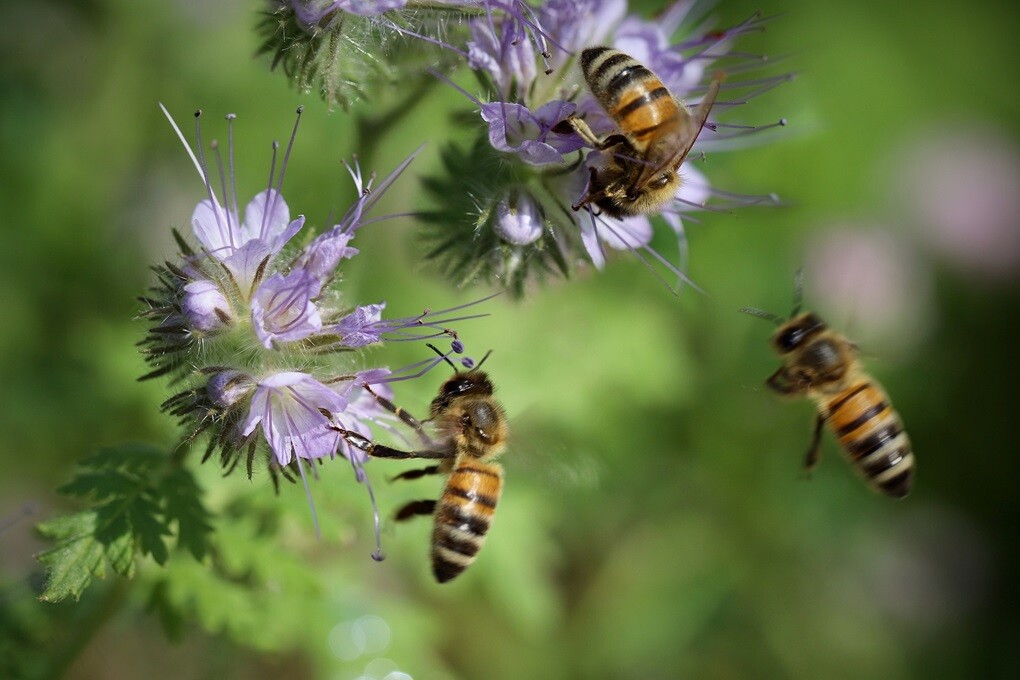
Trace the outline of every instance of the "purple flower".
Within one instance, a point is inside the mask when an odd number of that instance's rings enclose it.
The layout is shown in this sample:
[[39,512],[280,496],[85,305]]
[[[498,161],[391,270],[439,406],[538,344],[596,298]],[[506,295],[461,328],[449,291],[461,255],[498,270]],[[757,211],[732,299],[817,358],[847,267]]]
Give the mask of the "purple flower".
[[560,70],[571,57],[585,47],[606,43],[612,30],[616,27],[626,14],[628,8],[626,0],[550,0],[543,4],[539,12],[539,23],[543,30],[559,49],[553,50],[550,64],[553,69]]
[[316,277],[324,281],[331,277],[342,259],[351,259],[359,253],[358,249],[347,246],[353,237],[353,233],[347,233],[339,224],[329,231],[317,237],[308,246],[299,257],[297,265]]
[[[670,39],[676,34],[693,6],[694,2],[677,2],[654,21],[647,21],[639,17],[629,16],[620,23],[613,40],[614,47],[631,56],[655,72],[671,92],[678,96],[684,97],[701,83],[710,60],[702,58],[695,59],[687,58]],[[720,55],[728,51],[725,45],[719,44],[713,48]]]
[[288,0],[287,4],[292,8],[298,20],[308,27],[319,28],[324,19],[329,18],[331,14],[344,12],[361,16],[374,16],[395,9],[403,8],[409,0]]
[[544,217],[540,208],[533,199],[526,195],[520,195],[511,203],[511,199],[503,201],[497,206],[497,213],[493,227],[496,234],[505,241],[513,245],[524,246],[534,242],[542,235],[544,228]]
[[276,253],[300,230],[304,222],[304,217],[300,216],[294,221],[289,220],[289,207],[277,190],[266,190],[255,196],[246,207],[244,221],[240,222],[238,213],[226,210],[208,198],[200,202],[193,213],[192,226],[196,237],[209,253],[218,259],[224,260],[250,242],[257,240],[265,244],[271,253]]
[[297,269],[286,275],[276,273],[260,285],[251,301],[251,317],[256,336],[265,348],[272,349],[275,343],[296,341],[305,338],[321,330],[322,322],[318,309],[312,300],[320,293],[321,281],[306,269]]
[[474,21],[471,25],[472,40],[468,42],[468,64],[474,71],[487,74],[496,86],[501,98],[508,97],[514,87],[520,90],[528,90],[537,76],[536,53],[526,27],[523,21],[507,21],[497,29],[490,12],[487,21]]
[[232,407],[250,394],[254,385],[252,378],[242,371],[228,369],[215,373],[206,384],[205,389],[212,404],[219,409],[227,409]]
[[259,193],[246,207],[243,224],[235,210],[226,210],[214,200],[206,199],[200,202],[193,213],[192,222],[194,234],[208,254],[223,262],[231,272],[241,290],[246,294],[250,293],[255,276],[267,259],[279,252],[302,227],[305,220],[304,215],[290,221],[288,205],[278,191],[269,190]]
[[342,412],[347,406],[347,400],[306,373],[286,372],[272,375],[259,381],[252,398],[250,410],[242,426],[242,436],[250,435],[259,425],[279,465],[288,466],[293,457],[312,459],[334,456],[338,448],[340,436],[323,412]]
[[381,313],[385,306],[384,302],[382,303],[365,305],[357,308],[329,329],[341,336],[343,343],[349,347],[355,348],[382,341],[382,333],[387,329],[380,324],[381,320]]
[[190,282],[184,286],[184,292],[182,304],[182,310],[191,328],[204,332],[218,331],[227,325],[231,320],[231,307],[229,302],[218,285],[212,281],[203,279]]
[[577,108],[572,102],[554,101],[546,104],[533,113],[523,105],[500,102],[481,105],[481,116],[489,125],[489,140],[493,147],[500,151],[517,154],[524,162],[534,165],[541,165],[564,162],[563,156],[584,147],[582,141],[574,134],[562,134],[552,131],[552,127],[570,115]]
[[[785,120],[762,126],[722,123],[716,117],[790,79],[788,75],[745,77],[766,60],[763,56],[730,50],[741,36],[763,30],[761,14],[722,30],[713,30],[693,12],[694,0],[679,0],[650,20],[628,15],[626,0],[549,0],[536,7],[511,0],[492,0],[484,3],[486,13],[472,21],[467,63],[488,87],[481,97],[460,91],[478,107],[491,160],[462,163],[447,162],[451,181],[430,183],[429,190],[444,201],[468,178],[471,201],[457,207],[464,221],[457,224],[454,208],[425,217],[435,225],[434,239],[444,246],[435,250],[448,271],[487,275],[521,295],[530,268],[540,278],[550,271],[567,274],[572,263],[586,255],[599,269],[605,264],[605,248],[635,251],[643,261],[647,255],[681,278],[685,248],[683,217],[689,213],[714,208],[709,203],[735,206],[778,203],[774,196],[748,196],[716,190],[692,166],[710,149],[722,149],[734,139],[784,124]],[[623,146],[600,151],[600,141],[617,134],[627,135],[592,95],[578,65],[581,49],[595,45],[613,46],[659,75],[670,94],[693,108],[711,91],[715,104],[679,171],[681,178],[676,194],[634,204],[643,216],[614,220],[597,207],[600,186],[589,192],[591,181],[618,175],[616,158],[607,154],[628,154]],[[675,262],[651,248],[652,220],[661,217],[677,234],[681,262]],[[584,121],[596,139],[573,132],[570,117]],[[722,95],[715,99],[719,72],[729,72]],[[649,163],[666,162],[665,152],[656,148]],[[464,244],[461,252],[450,246],[458,241],[451,231],[456,230]],[[639,157],[645,151],[631,138]],[[626,176],[609,186],[626,185]]]
[[[264,455],[272,478],[300,476],[312,502],[303,460],[346,456],[360,481],[369,484],[364,472],[365,453],[344,439],[344,430],[371,440],[373,425],[392,432],[395,416],[381,406],[366,384],[382,397],[391,394],[386,381],[408,379],[424,373],[419,364],[393,373],[383,367],[355,370],[355,349],[386,341],[418,341],[457,336],[450,326],[475,315],[453,316],[455,309],[384,320],[385,302],[359,306],[349,302],[337,269],[360,252],[350,245],[359,228],[381,218],[368,218],[370,211],[411,162],[414,154],[378,183],[373,175],[364,178],[357,163],[347,167],[359,196],[330,230],[310,240],[302,250],[287,252],[287,245],[306,222],[303,217],[293,220],[279,190],[295,136],[291,136],[278,176],[274,156],[268,188],[249,203],[241,220],[237,207],[234,172],[233,116],[228,116],[228,164],[218,158],[214,167],[228,168],[229,175],[212,182],[199,138],[197,153],[185,144],[207,192],[193,212],[194,235],[201,247],[190,247],[181,236],[181,263],[158,267],[158,295],[142,298],[149,308],[143,313],[153,324],[142,346],[153,369],[146,377],[168,376],[184,388],[164,403],[164,410],[193,427],[189,440],[208,434],[207,458],[215,453],[228,472],[245,459],[250,477],[257,451]],[[225,195],[218,198],[212,186],[223,186]],[[442,360],[433,357],[424,364],[429,367]]]
[[[343,412],[334,414],[334,421],[343,429],[355,432],[366,438],[371,438],[370,423],[388,431],[398,433],[392,425],[397,419],[393,413],[381,406],[376,396],[389,400],[393,399],[393,389],[384,381],[392,375],[388,369],[377,368],[357,372],[348,380],[337,386],[337,392],[346,400],[347,405]],[[351,445],[345,440],[340,444],[345,457],[357,463],[363,463],[369,459],[364,451]],[[371,393],[366,386],[371,386]]]

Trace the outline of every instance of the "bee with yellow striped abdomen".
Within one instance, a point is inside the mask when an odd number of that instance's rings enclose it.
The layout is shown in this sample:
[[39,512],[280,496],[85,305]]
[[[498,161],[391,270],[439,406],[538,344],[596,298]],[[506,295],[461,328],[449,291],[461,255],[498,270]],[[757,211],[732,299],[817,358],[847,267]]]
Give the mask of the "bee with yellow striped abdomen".
[[908,495],[913,481],[915,461],[910,442],[901,420],[881,385],[863,370],[857,356],[857,347],[844,336],[830,329],[816,314],[809,312],[799,313],[799,276],[795,308],[789,320],[750,307],[741,310],[777,323],[778,327],[771,339],[772,346],[782,359],[782,366],[765,381],[768,387],[783,395],[808,397],[814,401],[818,410],[810,446],[805,463],[806,469],[811,470],[818,462],[822,427],[826,423],[839,442],[846,457],[871,487],[894,498],[902,498]]
[[494,387],[487,374],[478,370],[485,358],[474,368],[467,371],[457,370],[441,387],[437,396],[431,403],[429,420],[435,428],[435,437],[427,436],[421,423],[408,413],[382,397],[376,396],[380,404],[394,413],[417,432],[424,445],[420,451],[404,451],[365,440],[355,433],[344,432],[350,442],[376,458],[439,460],[437,464],[397,475],[394,479],[412,479],[435,474],[447,475],[447,481],[438,500],[420,500],[407,503],[396,512],[396,520],[403,521],[422,514],[434,516],[431,551],[433,573],[440,584],[453,579],[470,566],[483,546],[503,488],[503,469],[495,460],[505,447],[509,432],[506,415],[502,407],[493,397]]
[[591,93],[618,127],[618,132],[599,139],[584,120],[573,116],[563,122],[601,153],[598,163],[589,166],[590,178],[587,192],[573,209],[592,203],[611,217],[620,218],[657,212],[663,209],[676,195],[681,183],[678,171],[702,129],[719,91],[721,77],[715,77],[699,104],[692,110],[671,94],[659,77],[632,57],[610,47],[588,47],[581,52],[581,68]]

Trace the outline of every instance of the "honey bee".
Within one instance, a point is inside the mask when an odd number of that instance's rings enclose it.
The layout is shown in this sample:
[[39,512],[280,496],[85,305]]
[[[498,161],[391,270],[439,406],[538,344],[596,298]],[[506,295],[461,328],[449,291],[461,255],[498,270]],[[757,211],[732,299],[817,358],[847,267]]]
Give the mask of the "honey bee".
[[454,368],[454,375],[445,381],[431,403],[428,421],[434,425],[436,437],[425,434],[422,422],[388,400],[373,393],[378,402],[415,430],[424,446],[417,451],[405,451],[368,441],[356,433],[344,431],[350,442],[374,458],[439,460],[437,464],[399,474],[394,479],[413,479],[436,474],[447,475],[446,483],[438,500],[413,500],[400,508],[394,517],[399,522],[421,515],[433,515],[434,521],[431,543],[432,572],[440,584],[452,580],[470,566],[483,546],[503,489],[503,469],[495,460],[505,447],[509,432],[505,410],[493,397],[494,387],[488,375],[479,369],[489,354],[471,370],[461,371],[438,350],[429,345]]
[[589,167],[590,179],[587,192],[573,209],[593,204],[610,216],[620,218],[659,212],[674,198],[680,186],[679,169],[702,129],[718,94],[722,77],[716,76],[698,106],[691,109],[671,94],[657,75],[628,55],[610,47],[588,47],[581,52],[581,68],[591,93],[616,124],[619,131],[599,140],[585,121],[572,115],[553,129],[559,132],[575,132],[596,149],[604,152],[595,166]]
[[871,487],[894,498],[904,498],[911,490],[915,466],[911,444],[899,416],[881,385],[864,371],[859,362],[857,346],[844,336],[832,330],[813,312],[800,312],[800,277],[798,273],[794,308],[789,321],[759,309],[745,308],[741,311],[772,321],[779,326],[771,338],[771,345],[784,361],[779,369],[766,380],[767,386],[782,395],[808,397],[817,404],[817,414],[810,446],[804,463],[809,472],[818,463],[822,426],[826,423],[839,442],[846,457]]

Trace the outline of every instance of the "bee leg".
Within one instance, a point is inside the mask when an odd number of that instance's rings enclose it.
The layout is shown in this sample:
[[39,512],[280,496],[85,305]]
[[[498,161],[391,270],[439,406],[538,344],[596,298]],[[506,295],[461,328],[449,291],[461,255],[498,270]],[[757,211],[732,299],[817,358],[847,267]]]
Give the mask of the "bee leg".
[[359,448],[363,448],[369,456],[376,458],[405,459],[443,459],[454,458],[454,451],[427,449],[412,451],[405,451],[382,445],[369,442],[370,446],[366,448],[359,446]]
[[585,142],[595,148],[600,148],[601,142],[583,119],[578,118],[575,114],[572,114],[552,127],[552,131],[561,134],[568,134],[571,132],[578,134]]
[[435,512],[436,500],[419,500],[409,502],[397,510],[394,517],[395,521],[405,521],[416,516],[431,515]]
[[384,445],[378,444],[356,432],[333,425],[329,428],[340,434],[349,444],[366,452],[370,457],[379,458],[404,459],[442,459],[453,458],[455,454],[453,451],[426,449],[414,451],[404,451]]
[[421,469],[411,470],[406,471],[390,478],[391,482],[399,480],[411,480],[420,478],[424,476],[438,474],[440,470],[440,465],[432,465]]
[[422,423],[408,412],[387,399],[379,395],[372,390],[367,383],[362,386],[376,401],[380,406],[393,413],[403,422],[414,430],[421,441],[427,446],[432,445],[432,440],[428,437],[423,428]]
[[810,446],[806,456],[804,468],[809,477],[811,472],[817,464],[820,456],[820,443],[823,425],[828,415],[819,413],[816,418]]

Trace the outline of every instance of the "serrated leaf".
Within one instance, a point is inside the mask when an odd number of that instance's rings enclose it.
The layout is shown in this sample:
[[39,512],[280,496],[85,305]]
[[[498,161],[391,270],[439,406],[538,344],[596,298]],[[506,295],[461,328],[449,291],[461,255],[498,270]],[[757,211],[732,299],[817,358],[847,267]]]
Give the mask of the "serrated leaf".
[[172,534],[162,516],[162,511],[158,504],[149,498],[146,493],[136,497],[124,508],[131,526],[132,532],[143,554],[151,555],[156,562],[161,565],[165,564],[169,554],[164,538]]
[[137,555],[149,555],[160,565],[166,564],[170,556],[167,537],[174,535],[170,525],[177,527],[179,545],[185,547],[196,559],[202,560],[209,550],[210,516],[201,501],[201,490],[190,473],[171,464],[165,452],[142,444],[105,449],[83,461],[75,478],[60,488],[65,493],[90,499],[97,504],[92,510],[42,524],[39,528],[44,535],[57,540],[57,546],[38,557],[50,570],[50,581],[42,598],[53,602],[71,596],[77,599],[95,576],[105,576],[107,561],[115,572],[129,578],[135,574]]
[[38,555],[37,560],[48,568],[49,577],[40,599],[50,602],[56,602],[72,596],[76,601],[94,577],[105,578],[104,547],[95,537],[98,519],[96,511],[90,510],[73,515],[56,518],[39,524],[38,529],[41,534],[58,542],[57,546]]
[[159,490],[164,500],[164,512],[167,523],[177,522],[178,545],[187,549],[200,562],[208,552],[208,537],[212,529],[210,523],[211,516],[201,502],[201,491],[191,473],[184,469],[178,468],[171,471],[161,480]]
[[116,469],[120,468],[137,472],[143,472],[155,466],[160,466],[165,463],[167,455],[165,451],[148,445],[135,443],[101,449],[96,453],[81,462],[82,467],[93,469]]
[[136,490],[139,482],[138,478],[115,470],[105,469],[93,472],[78,472],[70,482],[58,487],[57,491],[63,494],[91,498],[96,501],[102,501],[119,496],[124,496]]

